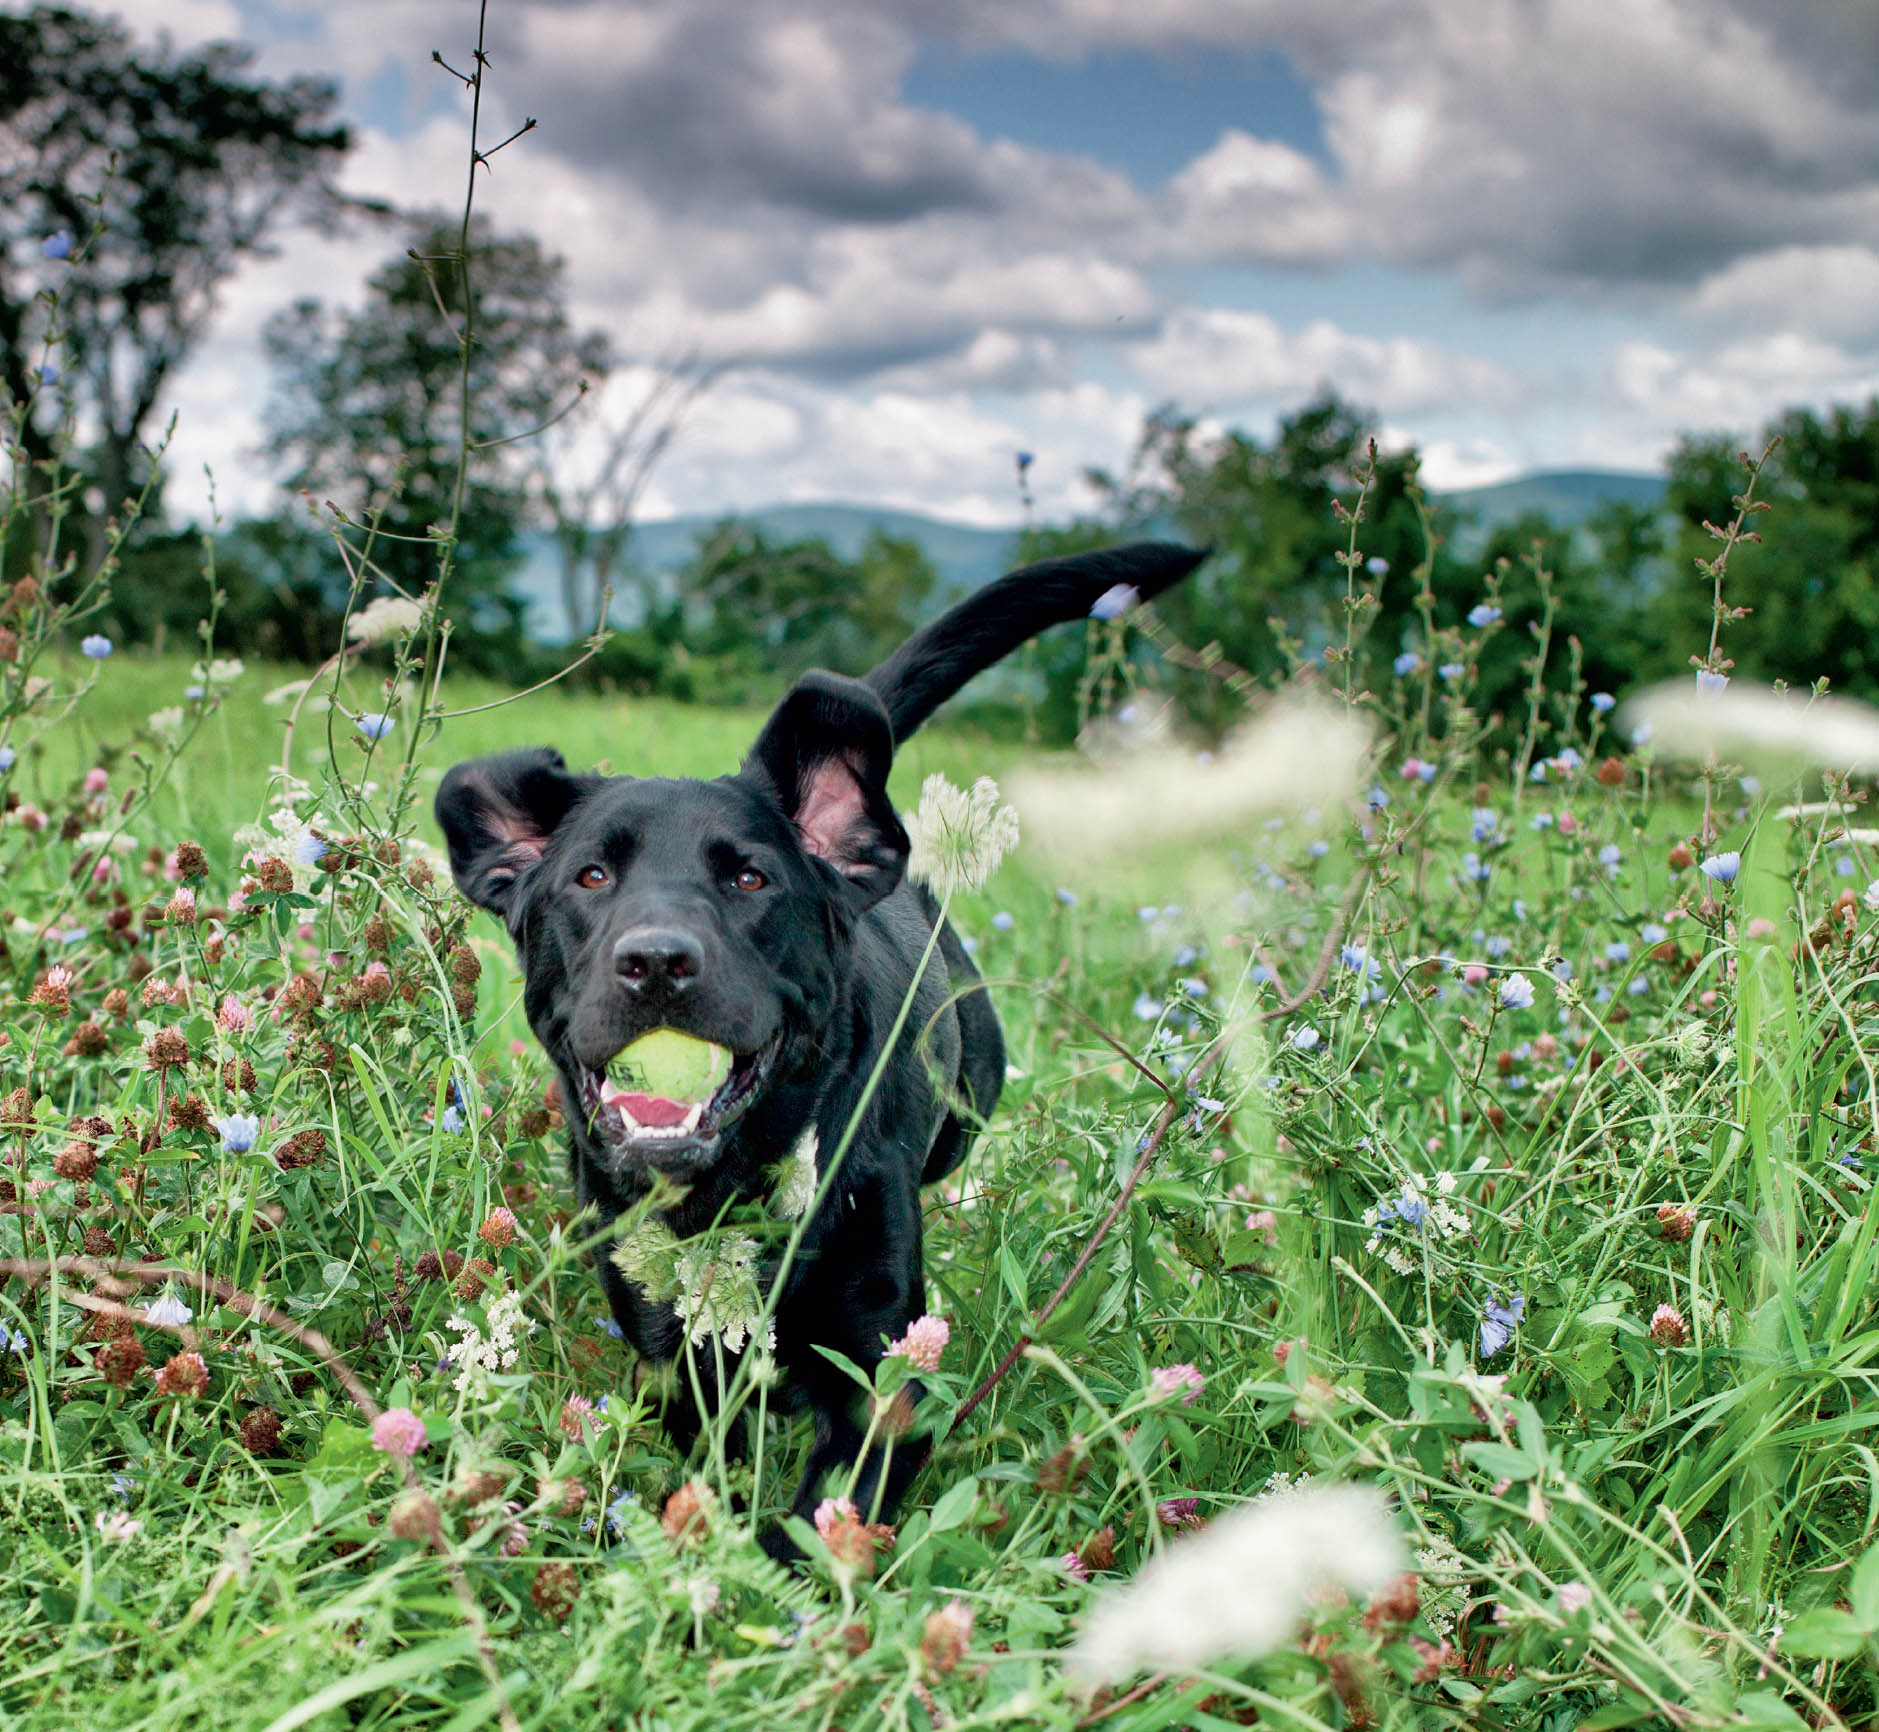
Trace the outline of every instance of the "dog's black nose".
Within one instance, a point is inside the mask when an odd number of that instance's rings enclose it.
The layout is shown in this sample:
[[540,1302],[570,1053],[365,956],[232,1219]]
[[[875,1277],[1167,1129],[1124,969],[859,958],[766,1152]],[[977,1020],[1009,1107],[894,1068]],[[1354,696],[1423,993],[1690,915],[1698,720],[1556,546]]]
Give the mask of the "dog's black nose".
[[703,949],[696,939],[681,931],[660,927],[636,927],[618,938],[613,951],[616,974],[628,991],[642,997],[683,990],[702,973]]

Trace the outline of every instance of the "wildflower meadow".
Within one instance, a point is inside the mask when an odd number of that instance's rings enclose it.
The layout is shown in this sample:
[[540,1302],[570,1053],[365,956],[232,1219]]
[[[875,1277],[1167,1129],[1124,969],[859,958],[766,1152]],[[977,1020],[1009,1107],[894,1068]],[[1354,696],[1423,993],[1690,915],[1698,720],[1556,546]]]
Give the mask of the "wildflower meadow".
[[[394,595],[375,577],[372,524],[326,513],[354,606],[317,669],[248,666],[219,638],[213,539],[204,544],[200,642],[136,655],[96,630],[118,547],[65,544],[59,463],[16,469],[0,532],[30,565],[0,605],[0,1723],[30,1728],[925,1727],[1785,1727],[1871,1724],[1879,1625],[1879,1463],[1870,1440],[1879,1220],[1873,1209],[1879,831],[1863,827],[1874,723],[1850,705],[1763,727],[1731,684],[1729,556],[1762,518],[1750,459],[1703,572],[1715,618],[1680,699],[1651,711],[1586,688],[1546,609],[1508,618],[1494,570],[1465,614],[1424,609],[1381,691],[1355,674],[1369,616],[1362,465],[1345,493],[1347,605],[1283,690],[1264,690],[1116,596],[1089,623],[1089,753],[1048,755],[940,727],[904,752],[894,787],[1004,1018],[1011,1062],[1004,1099],[963,1170],[926,1199],[928,1307],[862,1394],[935,1445],[895,1527],[832,1486],[787,1570],[756,1544],[787,1506],[807,1423],[770,1408],[756,1259],[733,1240],[601,1245],[567,1186],[563,1103],[525,1026],[507,934],[456,895],[427,811],[442,770],[475,752],[537,739],[617,774],[718,775],[735,767],[759,716],[542,689],[518,695],[450,671],[452,526],[436,527],[432,582]],[[681,1305],[692,1356],[745,1351],[738,1407],[681,1457],[653,1421],[660,1389],[607,1323],[591,1261],[621,1252]],[[1229,690],[1244,725],[1208,744],[1159,723],[1171,657]],[[1487,717],[1472,702],[1484,645],[1520,633],[1529,685],[1523,714]],[[813,1149],[778,1181],[786,1225],[814,1195]],[[82,271],[88,238],[65,235],[46,254]]]

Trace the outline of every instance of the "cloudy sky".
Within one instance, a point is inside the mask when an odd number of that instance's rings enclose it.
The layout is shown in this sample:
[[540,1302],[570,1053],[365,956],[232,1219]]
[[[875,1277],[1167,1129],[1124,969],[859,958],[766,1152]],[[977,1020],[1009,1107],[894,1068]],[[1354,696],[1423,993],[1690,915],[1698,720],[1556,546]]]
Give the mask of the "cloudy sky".
[[[1049,517],[1083,505],[1081,469],[1123,462],[1147,409],[1161,402],[1263,431],[1327,380],[1376,413],[1385,437],[1419,443],[1436,486],[1470,485],[1541,467],[1653,468],[1686,428],[1748,429],[1789,403],[1864,399],[1879,388],[1879,9],[1868,0],[490,0],[492,140],[531,115],[540,127],[501,156],[478,196],[496,223],[532,229],[567,258],[574,313],[640,360],[599,413],[624,415],[651,365],[680,350],[732,365],[691,417],[649,495],[649,516],[827,498],[910,508],[988,525],[1015,521],[1014,452],[1032,450],[1038,511]],[[430,53],[466,63],[477,0],[128,0],[132,26],[186,45],[230,35],[255,45],[266,73],[329,72],[360,137],[348,186],[408,205],[461,203],[467,143],[461,95]],[[211,458],[224,499],[265,506],[269,476],[253,455],[266,388],[257,335],[269,311],[307,288],[345,298],[387,250],[382,235],[298,238],[232,285],[215,339],[179,386],[178,504]]]

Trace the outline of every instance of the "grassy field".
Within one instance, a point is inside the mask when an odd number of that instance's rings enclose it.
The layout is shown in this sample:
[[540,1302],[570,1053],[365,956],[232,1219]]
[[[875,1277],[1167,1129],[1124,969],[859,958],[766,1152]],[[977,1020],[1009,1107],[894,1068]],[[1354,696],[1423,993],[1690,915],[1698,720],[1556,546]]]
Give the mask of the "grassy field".
[[[0,1285],[0,1724],[126,1728],[811,1727],[1724,1727],[1871,1723],[1879,1594],[1873,1210],[1873,860],[1725,780],[1716,839],[1689,849],[1702,796],[1567,719],[1579,747],[1516,779],[1504,762],[1444,761],[1431,782],[1390,768],[1372,799],[1290,815],[1129,872],[1046,865],[1026,844],[955,915],[996,987],[1014,1067],[1003,1105],[956,1185],[928,1198],[929,1305],[952,1332],[923,1417],[942,1437],[895,1533],[779,1571],[752,1540],[788,1495],[803,1431],[765,1411],[753,1454],[674,1459],[601,1312],[500,929],[467,911],[386,811],[405,736],[366,752],[344,717],[303,720],[294,768],[312,787],[256,854],[280,853],[236,911],[241,826],[267,820],[283,710],[260,697],[294,670],[247,670],[143,803],[130,739],[148,715],[182,701],[186,667],[125,656],[53,667],[55,693],[15,721],[0,872],[7,927],[0,1257],[92,1261]],[[1253,1499],[1281,1518],[1300,1488],[1355,1481],[1387,1490],[1409,1573],[1377,1596],[1318,1594],[1253,1658],[1233,1620],[1291,1566],[1278,1554],[1241,1557],[1180,1620],[1226,1631],[1213,1654],[1125,1666],[1094,1694],[1063,1663],[1091,1611]],[[734,766],[758,716],[548,693],[448,722],[417,760],[417,810],[456,757],[536,741],[621,772],[717,774]],[[1005,776],[1012,749],[935,729],[905,754],[895,792],[911,808],[925,774]],[[1059,1308],[1040,1319],[1158,1131],[1140,1183]],[[374,1444],[378,1409],[414,1412],[424,1446],[408,1458]],[[1025,1336],[1030,1349],[950,1436],[946,1415]],[[505,1331],[515,1359],[466,1382],[465,1352]],[[142,1260],[180,1275],[114,1287],[100,1264]],[[1226,1059],[1196,1081],[1187,1070],[1225,1029]],[[682,1486],[705,1518],[684,1530],[667,1499]],[[308,823],[328,856],[292,870]],[[498,695],[459,683],[457,708]]]

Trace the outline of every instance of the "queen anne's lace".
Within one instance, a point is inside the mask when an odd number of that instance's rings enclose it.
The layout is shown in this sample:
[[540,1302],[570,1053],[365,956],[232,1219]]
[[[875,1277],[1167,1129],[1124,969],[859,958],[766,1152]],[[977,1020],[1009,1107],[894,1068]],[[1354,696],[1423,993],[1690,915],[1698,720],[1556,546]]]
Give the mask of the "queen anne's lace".
[[944,897],[962,890],[979,890],[1019,838],[1018,815],[1013,807],[999,804],[999,788],[991,778],[978,778],[969,793],[952,785],[944,775],[934,774],[924,781],[919,807],[907,824],[911,847],[907,873]]
[[507,1291],[492,1302],[486,1311],[487,1337],[472,1319],[456,1314],[448,1319],[445,1327],[462,1337],[451,1349],[450,1358],[458,1373],[452,1384],[457,1393],[476,1396],[488,1376],[513,1369],[519,1357],[518,1339],[532,1333],[536,1325],[523,1314],[521,1295]]

